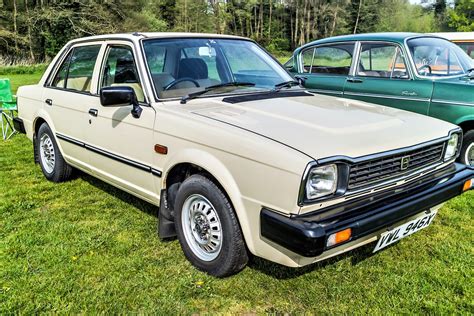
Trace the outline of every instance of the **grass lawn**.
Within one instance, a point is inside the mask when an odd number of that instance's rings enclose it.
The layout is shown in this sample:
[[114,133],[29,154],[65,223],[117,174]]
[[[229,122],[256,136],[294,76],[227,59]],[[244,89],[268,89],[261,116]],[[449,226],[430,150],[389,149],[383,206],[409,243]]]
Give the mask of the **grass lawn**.
[[[300,269],[286,268],[255,257],[239,275],[224,279],[216,279],[194,269],[184,256],[177,241],[161,242],[156,238],[157,208],[83,173],[78,173],[72,181],[60,184],[53,184],[44,178],[38,165],[33,164],[32,144],[24,135],[17,135],[8,141],[0,141],[0,314],[49,312],[72,313],[108,313],[133,312],[180,313],[211,312],[242,313],[252,312],[277,314],[307,312],[332,314],[339,313],[375,314],[400,313],[472,314],[474,310],[474,190],[448,202],[438,214],[431,226],[376,254],[372,254],[373,244],[324,262]],[[23,78],[22,83],[37,79]]]

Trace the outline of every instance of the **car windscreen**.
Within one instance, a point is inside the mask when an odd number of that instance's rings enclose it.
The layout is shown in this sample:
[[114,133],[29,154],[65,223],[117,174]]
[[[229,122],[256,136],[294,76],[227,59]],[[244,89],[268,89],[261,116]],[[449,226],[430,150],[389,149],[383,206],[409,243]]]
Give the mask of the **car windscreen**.
[[425,38],[417,38],[406,41],[418,74],[425,76],[438,77],[453,76],[466,74],[467,70],[473,68],[474,64],[470,57],[458,46],[444,39],[427,37]]
[[205,38],[149,39],[143,41],[143,47],[149,72],[157,95],[160,99],[177,98],[218,85],[230,83],[247,83],[247,85],[239,85],[227,86],[211,92],[214,94],[221,93],[242,92],[242,90],[255,91],[272,89],[275,85],[292,79],[285,69],[254,42],[245,40],[233,39]]

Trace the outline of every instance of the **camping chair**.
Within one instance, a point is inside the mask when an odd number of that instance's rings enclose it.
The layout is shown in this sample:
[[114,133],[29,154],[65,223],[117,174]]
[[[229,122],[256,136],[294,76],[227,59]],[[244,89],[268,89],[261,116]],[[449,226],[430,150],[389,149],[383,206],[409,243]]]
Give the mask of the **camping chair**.
[[17,109],[17,105],[15,97],[11,91],[10,79],[0,79],[0,112],[1,120],[2,136],[3,140],[10,138],[16,131],[14,128],[13,123],[14,111],[18,110]]

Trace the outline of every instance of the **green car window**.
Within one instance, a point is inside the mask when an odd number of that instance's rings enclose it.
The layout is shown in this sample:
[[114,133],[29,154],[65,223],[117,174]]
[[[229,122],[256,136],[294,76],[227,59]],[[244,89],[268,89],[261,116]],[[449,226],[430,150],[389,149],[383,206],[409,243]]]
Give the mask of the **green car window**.
[[305,72],[311,73],[343,75],[348,75],[351,67],[353,53],[355,45],[354,43],[346,43],[344,44],[328,45],[306,50],[302,54],[302,58]]
[[398,46],[388,43],[365,43],[361,45],[360,61],[358,67],[357,73],[359,76],[391,78],[407,78],[406,64],[402,54]]
[[417,70],[418,74],[425,76],[437,77],[463,75],[470,69],[474,67],[474,62],[460,47],[451,42],[440,38],[425,37],[423,38],[417,38],[407,41],[409,51]]

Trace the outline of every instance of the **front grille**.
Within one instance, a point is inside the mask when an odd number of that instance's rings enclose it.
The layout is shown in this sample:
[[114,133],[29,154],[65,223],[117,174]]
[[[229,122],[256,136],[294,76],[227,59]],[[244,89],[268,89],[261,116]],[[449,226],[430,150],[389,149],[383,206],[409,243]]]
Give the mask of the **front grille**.
[[403,175],[413,171],[439,162],[442,158],[445,143],[440,143],[420,148],[421,149],[412,150],[358,163],[350,166],[348,189],[352,189],[366,186],[385,180]]

